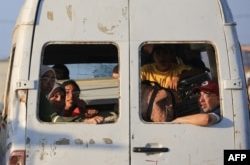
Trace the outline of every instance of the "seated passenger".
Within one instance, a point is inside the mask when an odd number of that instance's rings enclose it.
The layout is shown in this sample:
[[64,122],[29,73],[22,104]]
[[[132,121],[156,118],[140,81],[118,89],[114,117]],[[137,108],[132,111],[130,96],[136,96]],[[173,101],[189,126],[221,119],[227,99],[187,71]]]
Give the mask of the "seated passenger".
[[192,115],[185,116],[183,117],[179,117],[172,121],[175,123],[179,123],[192,124],[202,126],[208,126],[217,123],[221,120],[220,107],[219,92],[219,88],[217,83],[213,81],[204,81],[198,89],[200,93],[199,101],[201,109],[201,113]]
[[49,94],[48,95],[49,102],[53,105],[53,107],[57,113],[57,114],[62,115],[65,105],[65,97],[66,93],[64,87],[59,83],[55,83],[54,87],[53,88]]
[[[86,108],[86,104],[84,100],[82,100],[79,98],[80,94],[80,89],[77,83],[73,80],[69,80],[62,83],[64,87],[66,92],[65,105],[63,116],[77,116],[79,115],[86,119],[86,120],[91,119],[91,121],[98,123],[100,123],[103,121],[103,117],[96,115],[98,114],[98,110],[90,108]],[[89,123],[91,123],[90,121]]]
[[182,64],[177,64],[176,59],[175,51],[172,47],[168,47],[160,45],[154,47],[152,54],[155,62],[151,64],[149,64],[142,66],[141,71],[141,79],[142,81],[146,80],[158,83],[161,87],[177,90],[177,86],[180,79],[182,78],[185,71],[190,71],[192,68],[186,65]]
[[53,68],[56,74],[57,81],[58,80],[64,80],[69,79],[69,71],[67,67],[63,64],[56,64],[51,68]]
[[63,117],[59,116],[53,106],[49,101],[48,99],[48,95],[51,91],[53,88],[56,81],[55,74],[54,70],[48,66],[42,65],[40,71],[40,92],[39,111],[39,117],[42,121],[47,122],[56,122],[81,121],[81,119],[79,116],[73,117]]

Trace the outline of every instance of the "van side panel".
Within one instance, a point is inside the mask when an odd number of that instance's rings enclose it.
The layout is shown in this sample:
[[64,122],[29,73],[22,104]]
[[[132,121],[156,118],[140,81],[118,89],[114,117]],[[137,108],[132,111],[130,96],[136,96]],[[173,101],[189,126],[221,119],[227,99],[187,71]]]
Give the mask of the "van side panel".
[[[144,123],[137,117],[138,109],[140,108],[139,101],[133,98],[139,98],[139,75],[131,77],[131,87],[134,91],[131,95],[131,125],[133,125],[131,132],[133,136],[131,143],[131,148],[150,146],[169,148],[169,152],[147,156],[142,154],[134,153],[131,156],[132,164],[144,164],[146,160],[155,160],[159,164],[185,164],[188,162],[191,164],[223,164],[223,149],[239,149],[239,145],[235,145],[236,141],[234,122],[235,122],[234,115],[235,102],[232,99],[233,96],[232,89],[225,90],[223,81],[231,80],[230,59],[226,40],[234,41],[237,38],[231,34],[225,33],[224,22],[220,6],[220,2],[208,0],[199,1],[193,0],[181,0],[183,1],[170,0],[166,1],[162,0],[152,3],[152,0],[135,0],[130,2],[130,37],[131,43],[130,48],[131,70],[130,74],[135,75],[134,70],[139,70],[140,64],[138,51],[141,45],[146,42],[153,43],[173,43],[206,42],[212,44],[215,48],[217,71],[220,89],[221,110],[224,117],[221,122],[208,128],[182,124],[178,125],[174,124],[159,124],[159,125]],[[242,115],[246,114],[245,107],[246,104],[238,100],[237,102],[242,106],[240,107]],[[243,132],[242,136],[243,143],[241,149],[248,147],[244,138],[247,137]],[[239,60],[237,52],[233,52],[233,56]],[[240,91],[245,90],[245,88],[239,90],[241,98],[245,96]],[[235,64],[235,68],[239,68],[239,64]],[[245,122],[246,127],[250,127]],[[240,76],[239,71],[236,75]],[[227,35],[231,37],[226,38]],[[204,152],[205,147],[206,155]],[[243,73],[242,69],[240,72]]]
[[55,123],[43,122],[39,119],[38,112],[43,110],[38,108],[39,100],[39,88],[29,91],[27,107],[27,132],[26,139],[29,139],[26,149],[27,156],[26,161],[26,165],[39,164],[87,164],[107,164],[105,165],[116,164],[127,165],[129,162],[129,93],[128,73],[129,67],[128,52],[129,48],[128,23],[128,1],[122,0],[108,0],[104,2],[103,0],[94,0],[90,1],[84,0],[69,0],[63,1],[45,0],[40,2],[39,9],[36,20],[34,38],[30,68],[30,79],[39,80],[39,66],[43,64],[44,53],[46,45],[58,45],[62,44],[71,45],[77,44],[81,46],[92,44],[114,44],[118,49],[119,60],[123,61],[120,66],[122,74],[119,85],[123,87],[118,90],[119,106],[120,115],[117,122],[97,125],[72,122],[70,123]]
[[[107,0],[65,0],[61,1],[49,0],[26,0],[16,24],[13,35],[12,48],[13,52],[10,61],[10,71],[7,76],[7,81],[3,114],[0,120],[0,164],[7,164],[14,151],[25,151],[25,165],[43,165],[58,164],[62,165],[75,164],[106,165],[140,165],[155,164],[159,165],[174,164],[180,165],[185,164],[197,165],[210,164],[223,164],[223,150],[228,149],[250,149],[250,128],[248,102],[241,54],[234,23],[226,1],[222,0]],[[140,73],[142,49],[144,44],[155,44],[206,45],[200,49],[206,50],[207,56],[214,60],[212,73],[219,82],[220,104],[222,119],[219,123],[206,127],[197,126],[189,124],[180,124],[168,122],[153,123],[142,120],[140,95],[141,87]],[[60,63],[66,53],[61,50],[57,52],[56,47],[47,55],[45,49],[51,45],[64,47],[71,45],[72,50],[74,46],[85,47],[92,45],[106,45],[117,48],[117,58],[113,64],[119,63],[119,78],[115,80],[111,77],[94,82],[84,79],[77,80],[82,90],[80,97],[92,103],[108,100],[116,103],[119,115],[115,123],[87,124],[83,122],[65,122],[55,123],[42,121],[38,115],[43,109],[39,109],[41,91],[40,86],[40,71],[41,65],[51,66],[56,62],[44,61],[46,54],[48,59],[55,53]],[[79,57],[79,63],[88,63],[88,57],[95,58],[93,52],[79,54],[86,61],[82,62]],[[100,52],[105,59],[107,53]],[[65,60],[65,64],[73,64]],[[70,58],[71,53],[66,52]]]

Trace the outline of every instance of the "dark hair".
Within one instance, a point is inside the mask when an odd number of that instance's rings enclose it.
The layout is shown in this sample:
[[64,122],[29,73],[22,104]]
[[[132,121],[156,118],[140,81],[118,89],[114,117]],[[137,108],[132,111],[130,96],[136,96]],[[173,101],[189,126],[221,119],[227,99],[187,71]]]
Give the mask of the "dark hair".
[[172,44],[164,45],[160,44],[158,45],[154,45],[154,47],[152,53],[152,54],[157,53],[155,54],[159,54],[161,51],[170,53],[171,55],[175,55],[176,53],[176,49],[175,45],[170,45]]
[[63,87],[67,86],[68,85],[73,85],[74,86],[76,91],[79,92],[80,92],[80,88],[78,84],[73,80],[71,79],[72,80],[68,80],[62,83]]
[[69,71],[67,67],[63,64],[56,64],[51,68],[53,68],[56,74],[56,76],[58,80],[69,79]]

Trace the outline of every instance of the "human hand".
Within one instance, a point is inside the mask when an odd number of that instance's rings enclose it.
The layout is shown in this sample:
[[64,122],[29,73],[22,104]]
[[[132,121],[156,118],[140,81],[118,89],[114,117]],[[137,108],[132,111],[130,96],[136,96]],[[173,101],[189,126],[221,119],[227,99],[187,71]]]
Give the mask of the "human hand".
[[105,119],[101,116],[94,116],[96,117],[88,118],[84,119],[83,122],[89,124],[99,124],[103,122],[104,120]]
[[99,111],[93,108],[89,108],[87,109],[86,110],[86,111],[84,115],[86,118],[92,117],[98,114]]
[[172,89],[177,90],[178,85],[180,78],[179,76],[173,76],[171,80],[170,87],[168,88]]

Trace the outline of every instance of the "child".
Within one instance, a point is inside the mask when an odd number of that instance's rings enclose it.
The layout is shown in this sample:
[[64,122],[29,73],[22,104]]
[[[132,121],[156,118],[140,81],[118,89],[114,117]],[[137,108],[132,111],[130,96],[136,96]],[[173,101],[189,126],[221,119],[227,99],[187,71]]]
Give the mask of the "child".
[[59,83],[55,83],[54,87],[53,88],[49,94],[48,95],[49,102],[53,105],[53,107],[57,113],[57,114],[62,115],[65,105],[65,95],[66,95],[64,87],[60,84]]

